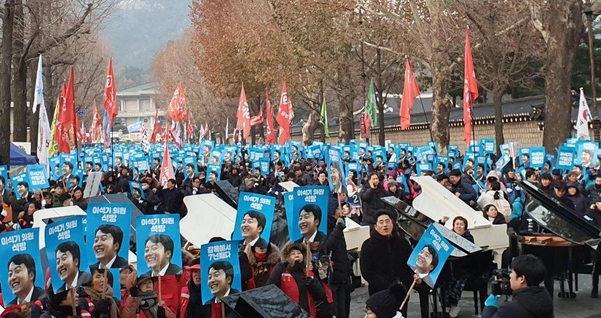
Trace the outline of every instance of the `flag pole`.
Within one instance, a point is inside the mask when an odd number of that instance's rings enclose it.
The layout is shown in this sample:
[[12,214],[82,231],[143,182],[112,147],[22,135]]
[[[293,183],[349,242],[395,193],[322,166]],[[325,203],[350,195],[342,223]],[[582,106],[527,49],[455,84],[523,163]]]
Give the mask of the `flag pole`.
[[428,127],[431,142],[434,142],[433,137],[432,131],[430,125],[427,115],[426,110],[425,112],[425,107],[422,100],[421,96],[422,95],[418,96],[422,109],[425,120]]

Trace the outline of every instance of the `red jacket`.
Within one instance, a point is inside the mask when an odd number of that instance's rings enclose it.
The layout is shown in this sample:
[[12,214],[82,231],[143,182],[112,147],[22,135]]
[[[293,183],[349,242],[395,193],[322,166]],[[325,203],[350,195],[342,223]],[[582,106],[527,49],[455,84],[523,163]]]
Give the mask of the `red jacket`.
[[[281,290],[297,304],[299,304],[300,300],[300,295],[299,291],[298,286],[294,278],[287,269],[286,269],[281,276],[281,287],[280,285]],[[307,300],[311,317],[316,318],[316,308],[315,303],[310,293],[307,290]]]
[[[163,276],[159,278],[161,281],[161,299],[164,303],[163,307],[168,307],[171,311],[177,314],[180,303],[181,287],[178,275],[170,275],[168,276]],[[155,290],[159,290],[159,284],[158,280],[154,284]]]

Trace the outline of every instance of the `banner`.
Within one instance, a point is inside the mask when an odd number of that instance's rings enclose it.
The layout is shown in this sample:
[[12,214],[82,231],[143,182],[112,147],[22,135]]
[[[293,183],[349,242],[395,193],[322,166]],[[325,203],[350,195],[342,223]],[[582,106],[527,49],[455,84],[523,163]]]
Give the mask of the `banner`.
[[144,277],[154,276],[177,275],[181,274],[182,259],[181,254],[180,228],[179,224],[180,218],[178,214],[171,214],[167,215],[152,215],[138,216],[136,222],[136,248],[138,275]]
[[545,157],[546,152],[544,147],[532,147],[529,152],[530,154],[530,167],[533,168],[537,168],[542,169],[545,163],[546,155]]
[[132,204],[117,204],[111,203],[89,202],[87,211],[86,248],[88,257],[89,265],[92,271],[99,268],[110,268],[121,269],[128,265],[131,226]]
[[55,293],[64,292],[72,288],[78,288],[84,283],[91,281],[86,252],[81,250],[84,245],[84,216],[76,216],[57,221],[46,226],[45,231],[45,239],[47,259],[50,266],[51,277],[53,289]]
[[50,188],[49,181],[48,183],[47,168],[43,165],[27,165],[27,173],[29,181],[29,186],[31,191],[39,189],[45,189]]
[[5,270],[0,270],[0,283],[4,286],[3,291],[4,304],[10,306],[25,302],[28,296],[32,297],[27,301],[34,302],[45,295],[44,272],[41,265],[39,242],[39,228],[32,228],[0,234],[0,253],[4,261],[1,263],[6,266]]
[[572,170],[574,165],[575,155],[575,149],[570,147],[564,146],[560,146],[558,152],[556,168],[558,169],[565,170]]
[[233,240],[245,240],[245,244],[254,243],[259,236],[269,243],[275,207],[275,197],[257,194],[253,193],[241,192],[238,201],[237,215],[234,230],[232,237]]
[[336,193],[346,193],[346,182],[345,175],[343,171],[343,166],[342,161],[340,157],[340,149],[336,147],[330,147],[328,150],[327,165],[328,163],[328,181],[331,192]]
[[207,305],[219,302],[220,299],[226,296],[238,293],[242,290],[241,285],[241,277],[239,260],[238,255],[238,242],[234,241],[218,241],[201,246],[200,265],[201,287],[202,303]]
[[306,186],[304,187],[297,187],[292,191],[294,195],[293,200],[292,222],[288,224],[290,241],[296,242],[302,242],[304,238],[309,239],[316,233],[316,240],[324,239],[327,232],[328,201],[330,192],[328,187],[324,186]]
[[407,263],[422,280],[432,288],[434,288],[439,275],[446,261],[453,251],[455,249],[440,232],[436,228],[435,224],[431,224],[426,230],[415,247],[407,262]]

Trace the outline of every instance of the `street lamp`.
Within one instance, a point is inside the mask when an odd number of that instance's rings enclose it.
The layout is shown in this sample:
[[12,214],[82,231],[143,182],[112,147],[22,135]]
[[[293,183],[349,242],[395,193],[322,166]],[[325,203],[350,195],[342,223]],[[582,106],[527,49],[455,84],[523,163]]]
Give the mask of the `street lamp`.
[[598,117],[597,114],[596,84],[595,70],[593,40],[593,34],[592,21],[600,14],[594,12],[591,1],[590,0],[586,0],[584,7],[584,13],[587,18],[587,22],[589,49],[590,60],[591,74],[591,88],[593,99],[593,116],[594,118]]

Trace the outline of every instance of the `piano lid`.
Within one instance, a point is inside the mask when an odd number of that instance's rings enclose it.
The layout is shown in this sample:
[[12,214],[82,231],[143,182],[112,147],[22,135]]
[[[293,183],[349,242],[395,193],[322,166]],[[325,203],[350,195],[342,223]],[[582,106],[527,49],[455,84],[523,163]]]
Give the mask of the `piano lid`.
[[584,219],[575,214],[572,210],[562,205],[556,200],[548,196],[533,184],[527,181],[518,182],[526,194],[524,206],[524,212],[541,226],[555,235],[559,236],[573,243],[580,244],[601,238],[601,234],[598,228]]
[[483,249],[472,243],[454,232],[431,219],[424,214],[394,196],[391,196],[380,199],[398,211],[400,216],[398,222],[401,229],[417,242],[424,233],[427,227],[432,223],[450,243],[456,247],[451,255],[455,257],[463,257],[469,254],[478,253]]
[[[411,178],[421,186],[422,193],[413,200],[413,207],[426,215],[433,220],[440,220],[446,215],[451,221],[457,216],[462,216],[468,220],[468,230],[490,227],[492,224],[490,221],[483,217],[482,212],[473,209],[440,184],[433,178],[429,176],[413,177]],[[452,222],[447,222],[446,227],[452,229]]]

